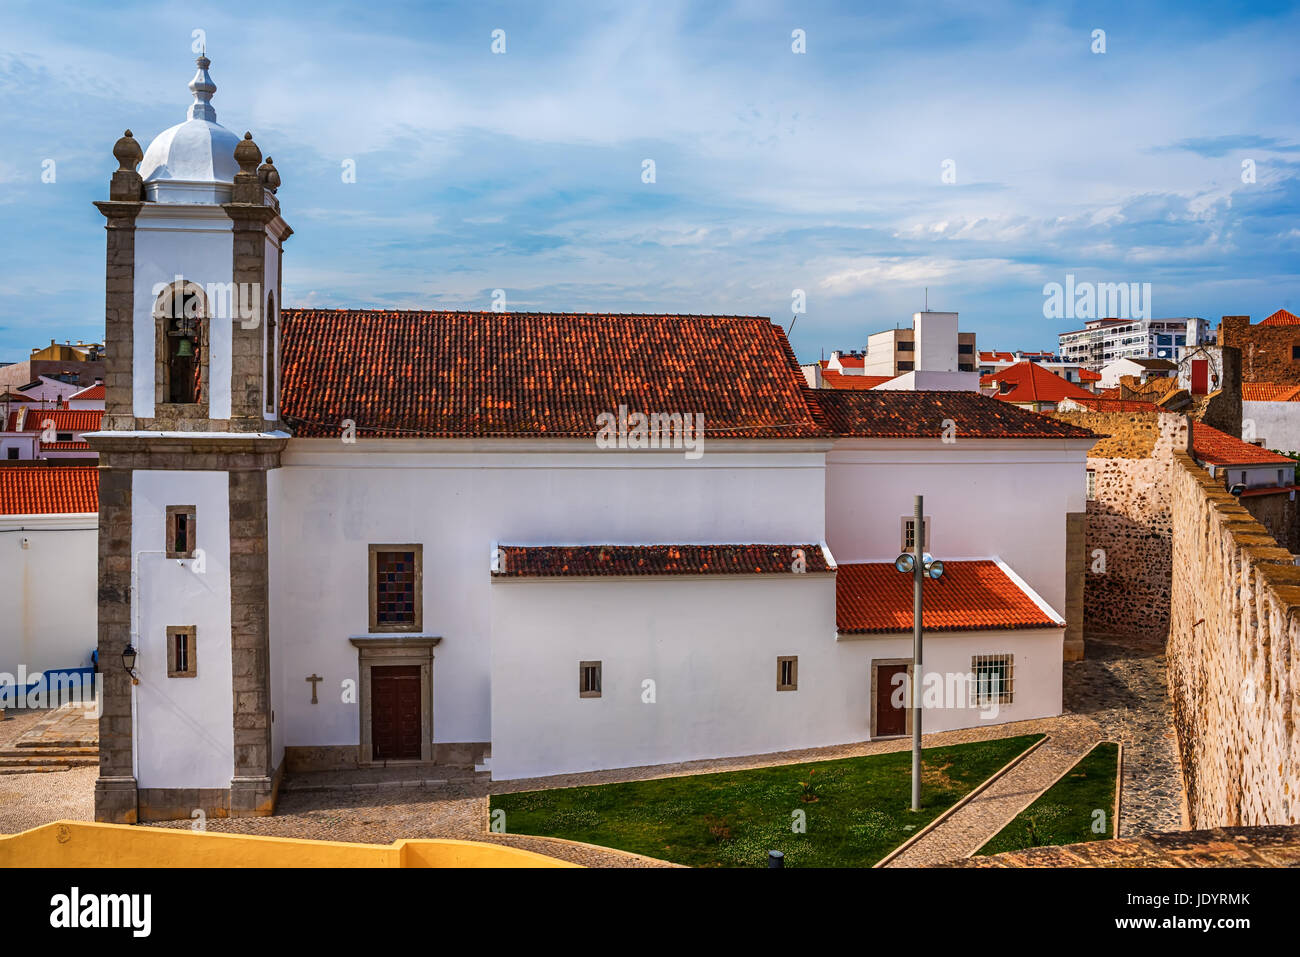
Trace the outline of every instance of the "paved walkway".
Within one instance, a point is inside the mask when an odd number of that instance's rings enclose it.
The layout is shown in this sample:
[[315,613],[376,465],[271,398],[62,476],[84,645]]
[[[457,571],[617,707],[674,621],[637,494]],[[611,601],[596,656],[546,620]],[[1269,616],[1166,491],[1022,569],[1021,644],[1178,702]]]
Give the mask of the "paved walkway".
[[1181,810],[1182,784],[1166,687],[1163,643],[1088,638],[1085,661],[1066,663],[1064,677],[1064,716],[1053,721],[1048,740],[1025,759],[888,864],[897,867],[933,865],[964,858],[976,852],[1102,739],[1124,743],[1119,835],[1123,837],[1152,832],[1180,830],[1183,826]]
[[1052,720],[1048,738],[1032,752],[969,802],[922,836],[885,867],[913,867],[937,864],[967,856],[981,847],[1091,749],[1101,738],[1100,730],[1094,722],[1077,716],[1065,716]]

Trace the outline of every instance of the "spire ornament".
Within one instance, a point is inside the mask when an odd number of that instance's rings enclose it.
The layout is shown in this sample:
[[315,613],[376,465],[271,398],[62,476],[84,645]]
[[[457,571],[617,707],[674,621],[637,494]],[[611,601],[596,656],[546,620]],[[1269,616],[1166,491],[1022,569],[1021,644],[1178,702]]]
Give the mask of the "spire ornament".
[[188,118],[216,123],[216,113],[210,102],[217,89],[208,72],[208,68],[211,64],[204,51],[196,60],[197,72],[188,85],[195,99],[188,112]]

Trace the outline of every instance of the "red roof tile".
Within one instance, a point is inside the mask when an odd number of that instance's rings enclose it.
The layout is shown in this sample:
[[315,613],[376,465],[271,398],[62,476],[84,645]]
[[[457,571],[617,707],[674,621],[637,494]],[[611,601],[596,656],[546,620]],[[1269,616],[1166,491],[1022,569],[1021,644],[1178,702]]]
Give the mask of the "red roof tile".
[[1105,412],[1160,412],[1165,411],[1161,407],[1151,402],[1139,400],[1108,399],[1095,397],[1087,399],[1070,397],[1067,402],[1081,406],[1090,411]]
[[52,427],[58,431],[95,431],[99,430],[103,415],[103,410],[79,410],[36,408],[29,407],[11,412],[6,427],[8,431],[18,431],[18,418],[25,415],[21,431],[42,431],[47,421],[52,423]]
[[918,438],[939,437],[945,434],[945,422],[952,421],[957,437],[982,438],[1025,438],[1040,439],[1096,438],[1091,431],[972,392],[888,390],[858,391],[809,390],[809,395],[821,408],[828,428],[837,436]]
[[720,545],[659,545],[499,546],[505,570],[493,571],[494,577],[516,578],[531,577],[585,577],[600,576],[793,574],[801,550],[805,573],[831,572],[821,545],[724,544]]
[[1101,381],[1102,377],[1100,373],[1090,369],[1080,368],[1078,374],[1081,382],[1097,382]]
[[631,413],[702,413],[708,437],[798,438],[821,435],[803,398],[803,376],[782,329],[764,318],[712,316],[350,311],[285,309],[282,318],[282,415],[298,436],[337,436],[344,418],[353,420],[361,437],[462,437],[477,436],[594,437],[601,427],[597,417],[626,406]]
[[1296,465],[1294,460],[1249,443],[1195,420],[1189,420],[1192,434],[1192,450],[1194,457],[1203,462],[1216,465]]
[[79,450],[90,451],[90,446],[88,442],[83,441],[43,442],[38,443],[41,450]]
[[98,511],[98,468],[91,466],[0,466],[0,514],[34,514],[89,513]]
[[831,370],[823,370],[822,375],[824,384],[829,388],[855,390],[870,390],[881,384],[892,380],[895,376],[856,375],[856,374],[848,375]]
[[865,358],[845,355],[842,355],[837,358],[842,368],[860,369],[865,367]]
[[1262,320],[1259,325],[1268,325],[1272,326],[1283,325],[1300,325],[1300,317],[1284,309],[1279,310]]
[[[993,381],[1000,386],[995,397],[1005,402],[1016,403],[1041,402],[1056,402],[1065,397],[1083,398],[1090,397],[1094,394],[1074,384],[1035,363],[1024,361],[992,374]],[[999,389],[1002,383],[1009,383],[1011,388],[1004,392]]]
[[1241,383],[1242,401],[1270,401],[1289,402],[1300,401],[1300,386],[1282,383]]
[[102,383],[96,383],[70,396],[68,401],[75,400],[102,400],[106,398],[106,386]]
[[[992,630],[1063,627],[1060,623],[1044,611],[1023,588],[1010,578],[995,560],[945,561],[943,578],[925,581],[922,628],[926,631]],[[837,627],[840,633],[884,633],[911,632],[913,627],[913,576],[898,572],[892,563],[842,564],[838,566],[836,585]]]

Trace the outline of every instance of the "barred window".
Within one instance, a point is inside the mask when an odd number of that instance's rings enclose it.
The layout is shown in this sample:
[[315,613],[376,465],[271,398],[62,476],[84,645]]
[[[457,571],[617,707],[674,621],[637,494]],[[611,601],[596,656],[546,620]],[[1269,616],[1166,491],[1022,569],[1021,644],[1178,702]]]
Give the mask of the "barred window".
[[777,691],[796,691],[798,684],[798,656],[779,656],[777,662],[778,669],[777,674]]
[[419,631],[422,627],[422,547],[417,544],[399,545],[370,545],[370,632],[403,631]]
[[970,707],[978,707],[992,703],[1003,704],[1013,704],[1014,685],[1013,664],[1014,655],[1009,654],[972,656],[970,696]]
[[[915,517],[901,517],[901,550],[905,552],[912,552],[915,546]],[[930,516],[925,516],[923,522],[924,533],[922,544],[923,551],[928,550],[930,546]]]
[[602,687],[602,661],[580,661],[580,697],[585,698],[601,697]]
[[1095,470],[1088,469],[1086,473],[1087,480],[1086,489],[1086,496],[1088,500],[1095,500],[1096,496],[1096,475]]

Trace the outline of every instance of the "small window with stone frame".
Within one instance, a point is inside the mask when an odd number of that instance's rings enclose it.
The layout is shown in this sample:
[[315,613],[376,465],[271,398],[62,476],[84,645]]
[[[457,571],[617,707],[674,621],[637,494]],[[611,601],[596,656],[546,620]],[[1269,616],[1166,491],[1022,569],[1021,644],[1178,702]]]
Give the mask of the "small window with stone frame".
[[369,550],[369,631],[374,632],[413,632],[422,630],[422,546],[418,544],[371,544]]
[[581,661],[579,669],[579,690],[580,698],[599,698],[602,694],[602,661],[596,660],[592,661]]
[[174,505],[166,507],[166,557],[176,559],[189,559],[195,557],[196,545],[196,505]]
[[777,691],[796,691],[798,686],[798,656],[779,656],[777,660]]
[[167,655],[168,677],[197,677],[196,645],[197,626],[170,626],[166,628],[167,640]]

